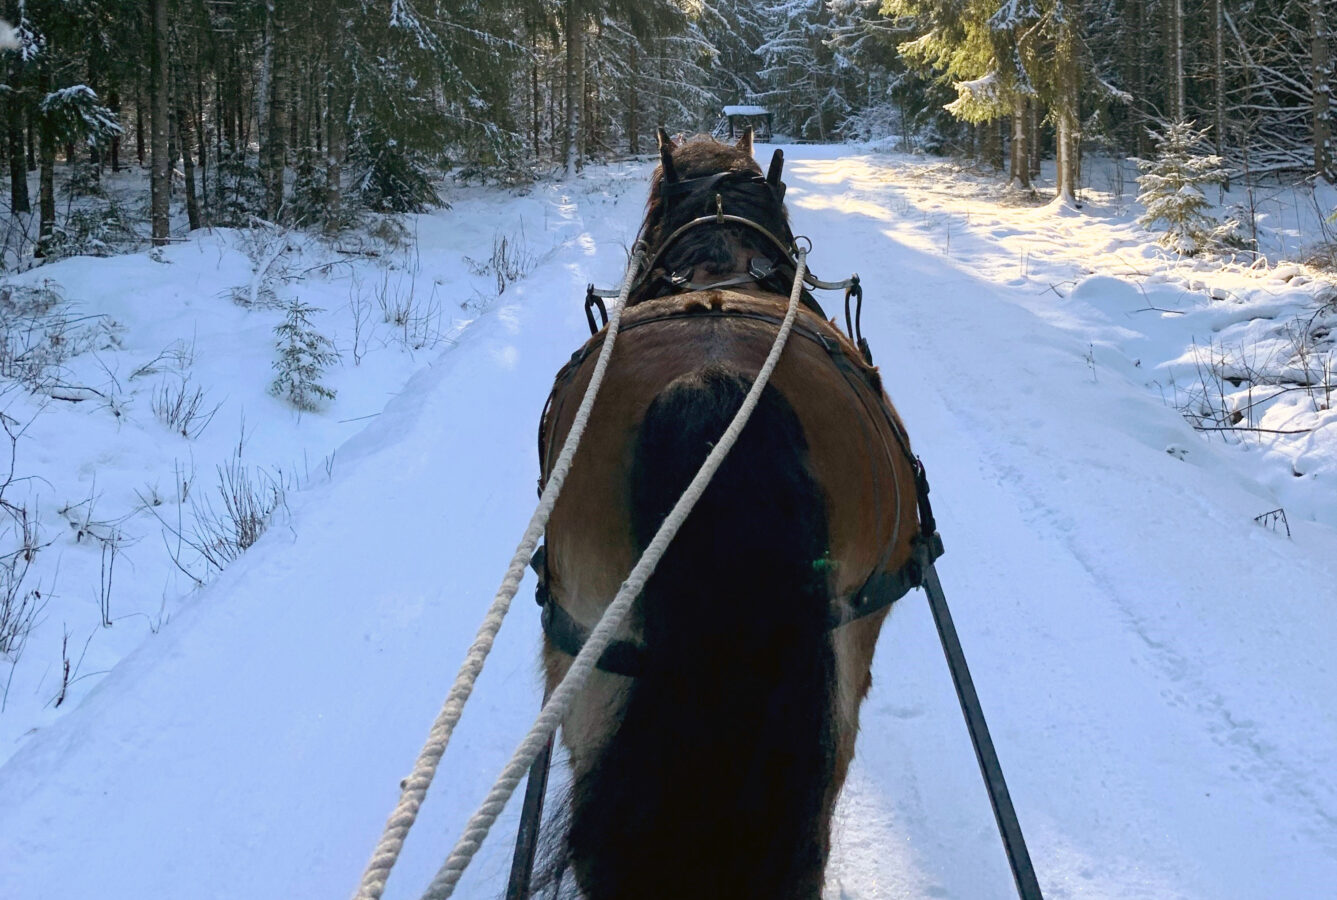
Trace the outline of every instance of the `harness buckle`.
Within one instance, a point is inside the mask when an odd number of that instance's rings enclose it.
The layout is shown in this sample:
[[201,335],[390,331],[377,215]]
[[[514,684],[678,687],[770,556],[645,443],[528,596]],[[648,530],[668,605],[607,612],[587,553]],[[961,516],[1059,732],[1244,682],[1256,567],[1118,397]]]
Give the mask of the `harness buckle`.
[[926,539],[936,536],[936,523],[928,496],[930,490],[925,468],[920,457],[915,456],[914,464],[917,499],[921,529],[921,533]]
[[755,281],[760,282],[776,271],[774,261],[767,257],[754,257],[749,262],[748,269],[748,273]]
[[[609,314],[602,298],[597,291],[593,283],[588,283],[587,288],[587,293],[584,304],[584,309],[587,319],[587,323],[592,335],[597,334],[602,327],[606,326],[609,320]],[[602,319],[602,325],[596,325],[593,311],[597,307]]]
[[[855,342],[866,363],[871,366],[873,362],[870,346],[862,334],[861,327],[861,319],[863,300],[863,291],[859,277],[857,273],[851,276],[845,290],[845,308],[846,330],[849,335]],[[851,297],[855,300],[855,310],[851,318]]]

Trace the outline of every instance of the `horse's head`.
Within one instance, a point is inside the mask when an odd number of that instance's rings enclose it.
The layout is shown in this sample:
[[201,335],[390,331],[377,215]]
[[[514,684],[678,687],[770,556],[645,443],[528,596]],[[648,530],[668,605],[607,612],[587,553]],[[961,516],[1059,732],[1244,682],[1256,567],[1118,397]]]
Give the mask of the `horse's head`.
[[659,131],[660,164],[654,174],[645,218],[640,235],[646,246],[651,270],[646,271],[632,301],[651,295],[657,280],[677,273],[697,281],[708,276],[746,272],[752,259],[760,257],[779,267],[787,263],[786,253],[760,230],[738,223],[723,221],[680,231],[695,219],[722,214],[749,220],[787,247],[794,243],[782,201],[784,188],[780,181],[781,155],[778,150],[767,175],[753,158],[752,129],[748,128],[736,144],[723,143],[703,134],[676,143],[662,127]]

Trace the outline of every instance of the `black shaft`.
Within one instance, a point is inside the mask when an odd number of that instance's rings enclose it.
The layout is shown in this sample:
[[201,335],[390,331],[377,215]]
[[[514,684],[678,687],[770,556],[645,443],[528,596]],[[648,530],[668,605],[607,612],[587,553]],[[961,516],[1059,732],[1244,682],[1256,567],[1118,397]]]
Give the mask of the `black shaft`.
[[532,765],[528,776],[511,871],[505,896],[507,900],[528,900],[532,875],[553,748],[553,737],[550,736],[545,746]]
[[1042,900],[1042,895],[1024,839],[968,668],[935,568],[931,563],[925,569],[924,586],[949,666],[956,691],[966,722],[1019,895],[1024,900]]

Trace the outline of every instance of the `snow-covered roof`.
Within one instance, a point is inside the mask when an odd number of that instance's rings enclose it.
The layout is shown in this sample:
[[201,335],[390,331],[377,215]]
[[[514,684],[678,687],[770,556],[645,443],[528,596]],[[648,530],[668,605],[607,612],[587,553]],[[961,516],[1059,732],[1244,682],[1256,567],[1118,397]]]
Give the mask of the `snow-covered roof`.
[[765,107],[749,105],[731,105],[723,107],[723,114],[726,116],[757,116],[768,115],[769,111]]

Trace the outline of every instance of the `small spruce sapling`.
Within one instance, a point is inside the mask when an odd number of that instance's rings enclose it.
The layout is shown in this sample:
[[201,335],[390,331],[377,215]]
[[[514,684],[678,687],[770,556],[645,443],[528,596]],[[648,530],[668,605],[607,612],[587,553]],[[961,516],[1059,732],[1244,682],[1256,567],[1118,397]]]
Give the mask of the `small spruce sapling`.
[[1195,148],[1205,143],[1205,132],[1199,132],[1189,121],[1169,124],[1164,133],[1155,136],[1158,142],[1158,154],[1154,160],[1136,160],[1140,170],[1138,202],[1144,205],[1146,213],[1137,221],[1148,229],[1158,222],[1166,223],[1166,231],[1159,239],[1160,244],[1186,256],[1194,255],[1213,246],[1228,242],[1238,224],[1233,221],[1220,223],[1208,213],[1210,205],[1202,189],[1207,185],[1224,183],[1227,175],[1220,156],[1196,153]]
[[300,411],[316,411],[323,401],[335,399],[336,392],[322,383],[326,368],[339,360],[332,342],[317,331],[310,317],[321,310],[295,299],[288,305],[285,320],[274,328],[278,358],[274,364],[277,374],[270,388],[272,394],[286,400]]

